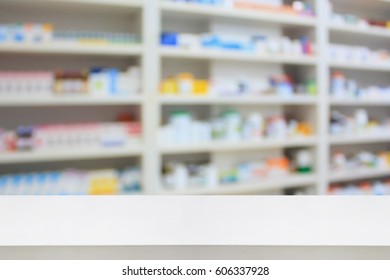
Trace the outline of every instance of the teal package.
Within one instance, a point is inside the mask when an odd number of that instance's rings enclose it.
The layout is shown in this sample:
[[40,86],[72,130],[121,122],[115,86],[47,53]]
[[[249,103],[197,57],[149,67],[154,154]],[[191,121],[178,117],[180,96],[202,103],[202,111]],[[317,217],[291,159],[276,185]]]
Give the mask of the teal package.
[[119,91],[118,86],[119,81],[118,80],[119,75],[119,71],[116,69],[111,68],[106,70],[105,71],[108,76],[109,85],[108,86],[109,94],[112,95],[116,95],[118,92]]

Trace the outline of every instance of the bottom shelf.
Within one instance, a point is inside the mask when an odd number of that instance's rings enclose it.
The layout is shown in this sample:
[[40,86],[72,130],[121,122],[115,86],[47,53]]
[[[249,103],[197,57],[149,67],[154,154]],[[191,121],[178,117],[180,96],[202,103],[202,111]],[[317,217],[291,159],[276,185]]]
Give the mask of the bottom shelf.
[[390,168],[374,169],[364,168],[360,168],[360,169],[349,171],[332,171],[329,180],[331,183],[347,181],[350,181],[366,179],[371,179],[377,177],[379,177],[390,176]]
[[159,194],[170,195],[238,195],[253,194],[263,192],[277,191],[297,187],[315,185],[317,177],[314,173],[309,175],[292,175],[287,177],[274,179],[276,178],[267,179],[260,181],[256,181],[244,183],[221,185],[214,188],[200,187],[196,187],[190,188],[183,190],[172,190],[166,189],[162,190]]

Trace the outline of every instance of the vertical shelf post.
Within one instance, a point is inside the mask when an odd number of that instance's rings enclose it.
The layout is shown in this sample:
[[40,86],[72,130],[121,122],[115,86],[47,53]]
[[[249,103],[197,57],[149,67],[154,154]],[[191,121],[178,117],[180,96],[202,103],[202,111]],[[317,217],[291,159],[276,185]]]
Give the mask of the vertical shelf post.
[[157,93],[160,77],[159,35],[160,33],[160,0],[145,0],[144,3],[142,24],[143,44],[142,65],[143,91],[145,95],[145,101],[142,110],[143,134],[143,157],[142,161],[143,183],[143,192],[146,194],[156,193],[160,186],[160,155],[158,147],[158,129],[160,117],[160,111]]
[[316,0],[316,6],[317,18],[316,27],[317,49],[318,54],[316,72],[318,87],[318,91],[317,122],[318,133],[317,166],[318,174],[316,194],[325,195],[328,187],[329,153],[329,132],[328,128],[329,118],[329,92],[328,88],[329,74],[328,50],[329,44],[328,16],[329,10],[326,1],[322,0]]

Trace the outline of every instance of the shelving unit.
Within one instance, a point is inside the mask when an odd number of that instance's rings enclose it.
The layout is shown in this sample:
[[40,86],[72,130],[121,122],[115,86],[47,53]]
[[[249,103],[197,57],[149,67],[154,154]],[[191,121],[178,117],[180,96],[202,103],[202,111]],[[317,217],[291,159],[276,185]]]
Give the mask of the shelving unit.
[[[349,24],[337,24],[330,22],[328,25],[328,31],[329,37],[328,44],[334,43],[355,46],[365,46],[372,50],[387,49],[388,44],[390,37],[390,29],[369,26],[365,27],[360,27]],[[341,151],[350,156],[355,155],[357,151],[361,151],[371,152],[375,154],[380,151],[387,150],[390,139],[390,134],[382,133],[370,134],[366,131],[355,135],[335,135],[329,137],[327,146],[328,154],[337,153]],[[355,80],[360,86],[379,85],[388,85],[388,77],[390,70],[390,64],[386,63],[356,63],[348,61],[344,62],[329,61],[329,71],[337,70],[341,70],[346,74],[347,78]],[[334,109],[340,112],[344,111],[350,113],[358,109],[365,109],[377,118],[384,118],[389,117],[388,112],[389,100],[384,99],[355,98],[333,98],[330,93],[330,85],[328,85],[329,90],[328,97],[329,108]],[[333,9],[335,13],[350,14],[365,18],[375,18],[379,19],[389,17],[390,6],[383,1],[373,1],[369,3],[364,1],[333,1]],[[347,184],[351,182],[369,181],[390,176],[389,170],[382,168],[365,168],[364,167],[347,170],[335,171],[333,170],[328,172],[328,180],[329,184]]]
[[[143,137],[141,144],[122,149],[67,151],[52,153],[32,153],[0,154],[0,164],[17,164],[58,161],[137,158],[142,170],[143,194],[258,194],[271,192],[280,193],[287,189],[306,188],[317,194],[326,194],[329,183],[336,182],[390,176],[389,170],[362,170],[358,172],[343,172],[335,173],[329,171],[330,154],[335,147],[342,149],[352,145],[383,144],[390,142],[390,135],[334,136],[329,135],[329,114],[332,108],[379,107],[385,110],[390,101],[337,99],[330,96],[330,72],[337,69],[357,73],[357,78],[377,75],[389,75],[390,64],[363,64],[328,61],[328,48],[337,36],[355,41],[372,40],[379,40],[378,49],[387,47],[382,41],[390,39],[390,31],[378,28],[364,29],[330,23],[325,0],[311,0],[317,13],[314,18],[239,9],[220,8],[194,4],[152,0],[34,0],[29,2],[61,14],[62,9],[77,4],[83,12],[89,11],[91,19],[95,10],[115,14],[126,14],[125,19],[136,17],[140,22],[129,24],[129,28],[139,28],[142,41],[140,45],[41,44],[0,44],[0,57],[10,55],[18,56],[20,60],[27,56],[47,57],[48,60],[67,59],[66,64],[77,65],[87,59],[91,65],[95,60],[121,65],[130,61],[139,64],[142,70],[142,93],[138,96],[104,98],[88,96],[78,97],[37,97],[31,100],[16,98],[12,99],[0,97],[0,109],[13,109],[21,114],[17,117],[22,119],[23,109],[33,110],[52,107],[68,107],[70,111],[82,107],[95,108],[104,116],[106,107],[127,108],[138,112],[142,121]],[[159,142],[158,130],[163,122],[166,109],[181,106],[196,110],[207,107],[213,113],[222,106],[259,108],[260,111],[268,107],[283,111],[287,107],[291,111],[300,113],[312,123],[315,130],[315,137],[282,141],[267,140],[235,143],[215,142],[192,145],[164,145]],[[228,153],[258,153],[277,151],[282,155],[287,149],[308,148],[315,154],[315,173],[311,175],[292,175],[286,178],[274,179],[210,188],[197,188],[185,190],[168,190],[162,186],[161,171],[165,158],[207,154],[213,160]],[[271,68],[276,71],[289,67],[304,75],[311,75],[317,82],[318,91],[316,96],[306,96],[298,92],[290,99],[264,95],[244,97],[184,96],[161,96],[158,91],[160,80],[178,68],[189,69],[192,64],[202,64],[201,75],[210,75],[228,65],[240,67],[259,67],[261,74]],[[202,31],[221,30],[222,24],[242,26],[249,25],[253,28],[263,28],[282,35],[286,32],[310,34],[316,42],[316,56],[259,55],[234,51],[206,50],[185,50],[160,46],[159,36],[169,20],[174,19],[185,24],[176,27],[185,29],[189,22],[201,23]],[[24,0],[7,0],[1,3],[11,3],[23,10]],[[390,7],[388,3],[382,2],[381,9]]]
[[[158,19],[160,28],[159,33],[168,25],[168,31],[175,25],[169,24],[172,18],[184,23],[191,18],[192,32],[198,22],[204,32],[205,25],[209,26],[207,31],[213,32],[215,27],[220,32],[229,32],[229,24],[236,24],[245,31],[246,24],[252,28],[266,27],[276,34],[282,33],[283,29],[307,32],[317,38],[316,27],[319,21],[314,17],[302,17],[284,14],[275,15],[271,12],[250,11],[243,9],[233,9],[207,6],[188,3],[174,3],[167,1],[160,1],[161,12]],[[269,67],[277,71],[285,67],[302,67],[309,68],[308,72],[313,72],[314,79],[318,79],[317,71],[311,71],[317,68],[319,60],[318,56],[296,56],[248,53],[233,51],[195,49],[189,50],[167,47],[158,47],[158,53],[160,60],[155,75],[159,77],[158,82],[166,75],[165,71],[172,73],[170,61],[175,65],[183,61],[187,66],[194,62],[198,66],[202,62],[206,67],[201,70],[209,73],[211,80],[213,75],[222,75],[222,68],[236,68],[237,76],[242,68],[244,74],[246,70],[246,65],[252,69],[258,68],[261,73],[267,73]],[[312,116],[318,121],[320,116],[317,112],[321,94],[319,91],[317,96],[310,96],[297,93],[291,98],[282,98],[274,96],[247,96],[235,97],[191,96],[187,97],[179,96],[159,96],[156,101],[157,113],[161,116],[155,124],[156,131],[162,121],[162,115],[167,110],[181,106],[194,109],[205,108],[213,112],[222,106],[248,108],[261,111],[262,108],[271,107],[278,111],[290,106],[299,108],[303,107],[305,112],[311,112]],[[161,168],[166,156],[170,158],[176,156],[181,158],[185,155],[189,159],[189,155],[200,156],[208,155],[214,161],[221,157],[226,159],[225,154],[233,154],[235,158],[238,154],[271,152],[282,153],[287,149],[302,148],[310,148],[316,152],[319,138],[315,136],[299,139],[278,140],[264,139],[260,141],[220,142],[200,143],[193,145],[159,145],[159,155],[156,160]],[[318,185],[320,179],[318,175],[308,176],[292,175],[283,179],[266,179],[250,183],[236,184],[218,187],[213,189],[199,188],[177,191],[163,190],[162,194],[233,194],[280,193],[290,188],[311,187]],[[160,174],[154,173],[160,178]],[[186,32],[183,27],[182,32]],[[186,67],[182,67],[185,72]],[[318,134],[322,135],[318,129]]]
[[[53,0],[13,1],[4,0],[0,5],[3,14],[10,10],[2,23],[7,23],[7,16],[17,11],[20,18],[26,17],[25,21],[42,22],[53,22],[56,28],[62,28],[80,31],[86,30],[111,32],[136,33],[141,37],[143,42],[147,42],[143,23],[146,12],[144,1],[140,0]],[[135,64],[140,66],[143,72],[147,66],[144,62],[146,54],[146,48],[144,44],[128,44],[124,43],[108,44],[54,42],[52,43],[0,43],[0,58],[3,66],[1,70],[18,70],[23,71],[27,69],[52,71],[62,69],[73,71],[81,70],[93,66],[105,66],[123,69]],[[51,93],[42,94],[38,92],[30,98],[27,93],[12,97],[4,95],[0,97],[0,110],[7,119],[0,124],[12,127],[15,123],[26,124],[31,122],[27,116],[36,115],[39,123],[46,122],[76,122],[72,115],[80,114],[77,122],[112,121],[113,116],[126,110],[138,114],[142,121],[147,92],[142,92],[138,95],[118,96],[95,96],[91,94],[77,95],[70,93],[55,94]],[[10,174],[15,166],[16,173],[41,172],[53,169],[63,170],[77,166],[85,166],[89,169],[123,168],[129,166],[138,166],[142,168],[146,164],[144,158],[145,149],[142,141],[133,141],[124,147],[92,147],[42,150],[6,153],[0,153],[0,171],[4,169],[0,175]],[[146,82],[142,80],[142,88],[145,89]],[[141,177],[142,183],[145,187],[145,178]],[[146,122],[142,122],[143,130]],[[30,112],[24,116],[25,111]]]

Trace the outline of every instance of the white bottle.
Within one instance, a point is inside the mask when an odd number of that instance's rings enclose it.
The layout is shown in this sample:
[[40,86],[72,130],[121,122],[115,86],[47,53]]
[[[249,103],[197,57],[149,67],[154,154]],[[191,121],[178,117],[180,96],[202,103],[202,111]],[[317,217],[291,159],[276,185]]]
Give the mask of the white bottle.
[[335,153],[333,157],[333,163],[334,167],[338,170],[344,170],[346,168],[347,162],[346,155],[343,153]]
[[237,141],[241,139],[240,131],[241,121],[241,115],[237,112],[233,111],[229,111],[224,114],[224,119],[226,130],[226,140],[229,141]]
[[218,173],[218,168],[215,166],[211,164],[205,167],[205,179],[206,187],[210,188],[214,188],[218,186],[219,182]]
[[282,140],[286,139],[287,135],[287,125],[286,120],[282,117],[274,117],[272,121],[269,124],[267,129],[269,138],[277,139],[278,140]]
[[376,195],[380,196],[385,195],[386,195],[387,191],[387,189],[385,185],[381,182],[380,181],[376,181],[373,186],[373,194]]
[[190,114],[186,111],[177,111],[171,115],[172,132],[173,134],[174,144],[185,144],[189,143],[191,139],[192,123],[192,118]]
[[247,130],[248,136],[247,134],[245,138],[248,138],[248,140],[257,140],[262,138],[263,132],[264,119],[263,118],[260,114],[256,113],[252,113],[248,118],[247,122],[247,126],[248,132]]
[[187,169],[185,165],[183,164],[177,164],[174,169],[173,176],[173,184],[175,189],[183,190],[189,187],[189,174]]
[[368,114],[366,110],[362,109],[360,109],[355,112],[355,116],[356,128],[357,133],[359,133],[364,132],[364,131],[367,127],[369,120]]

